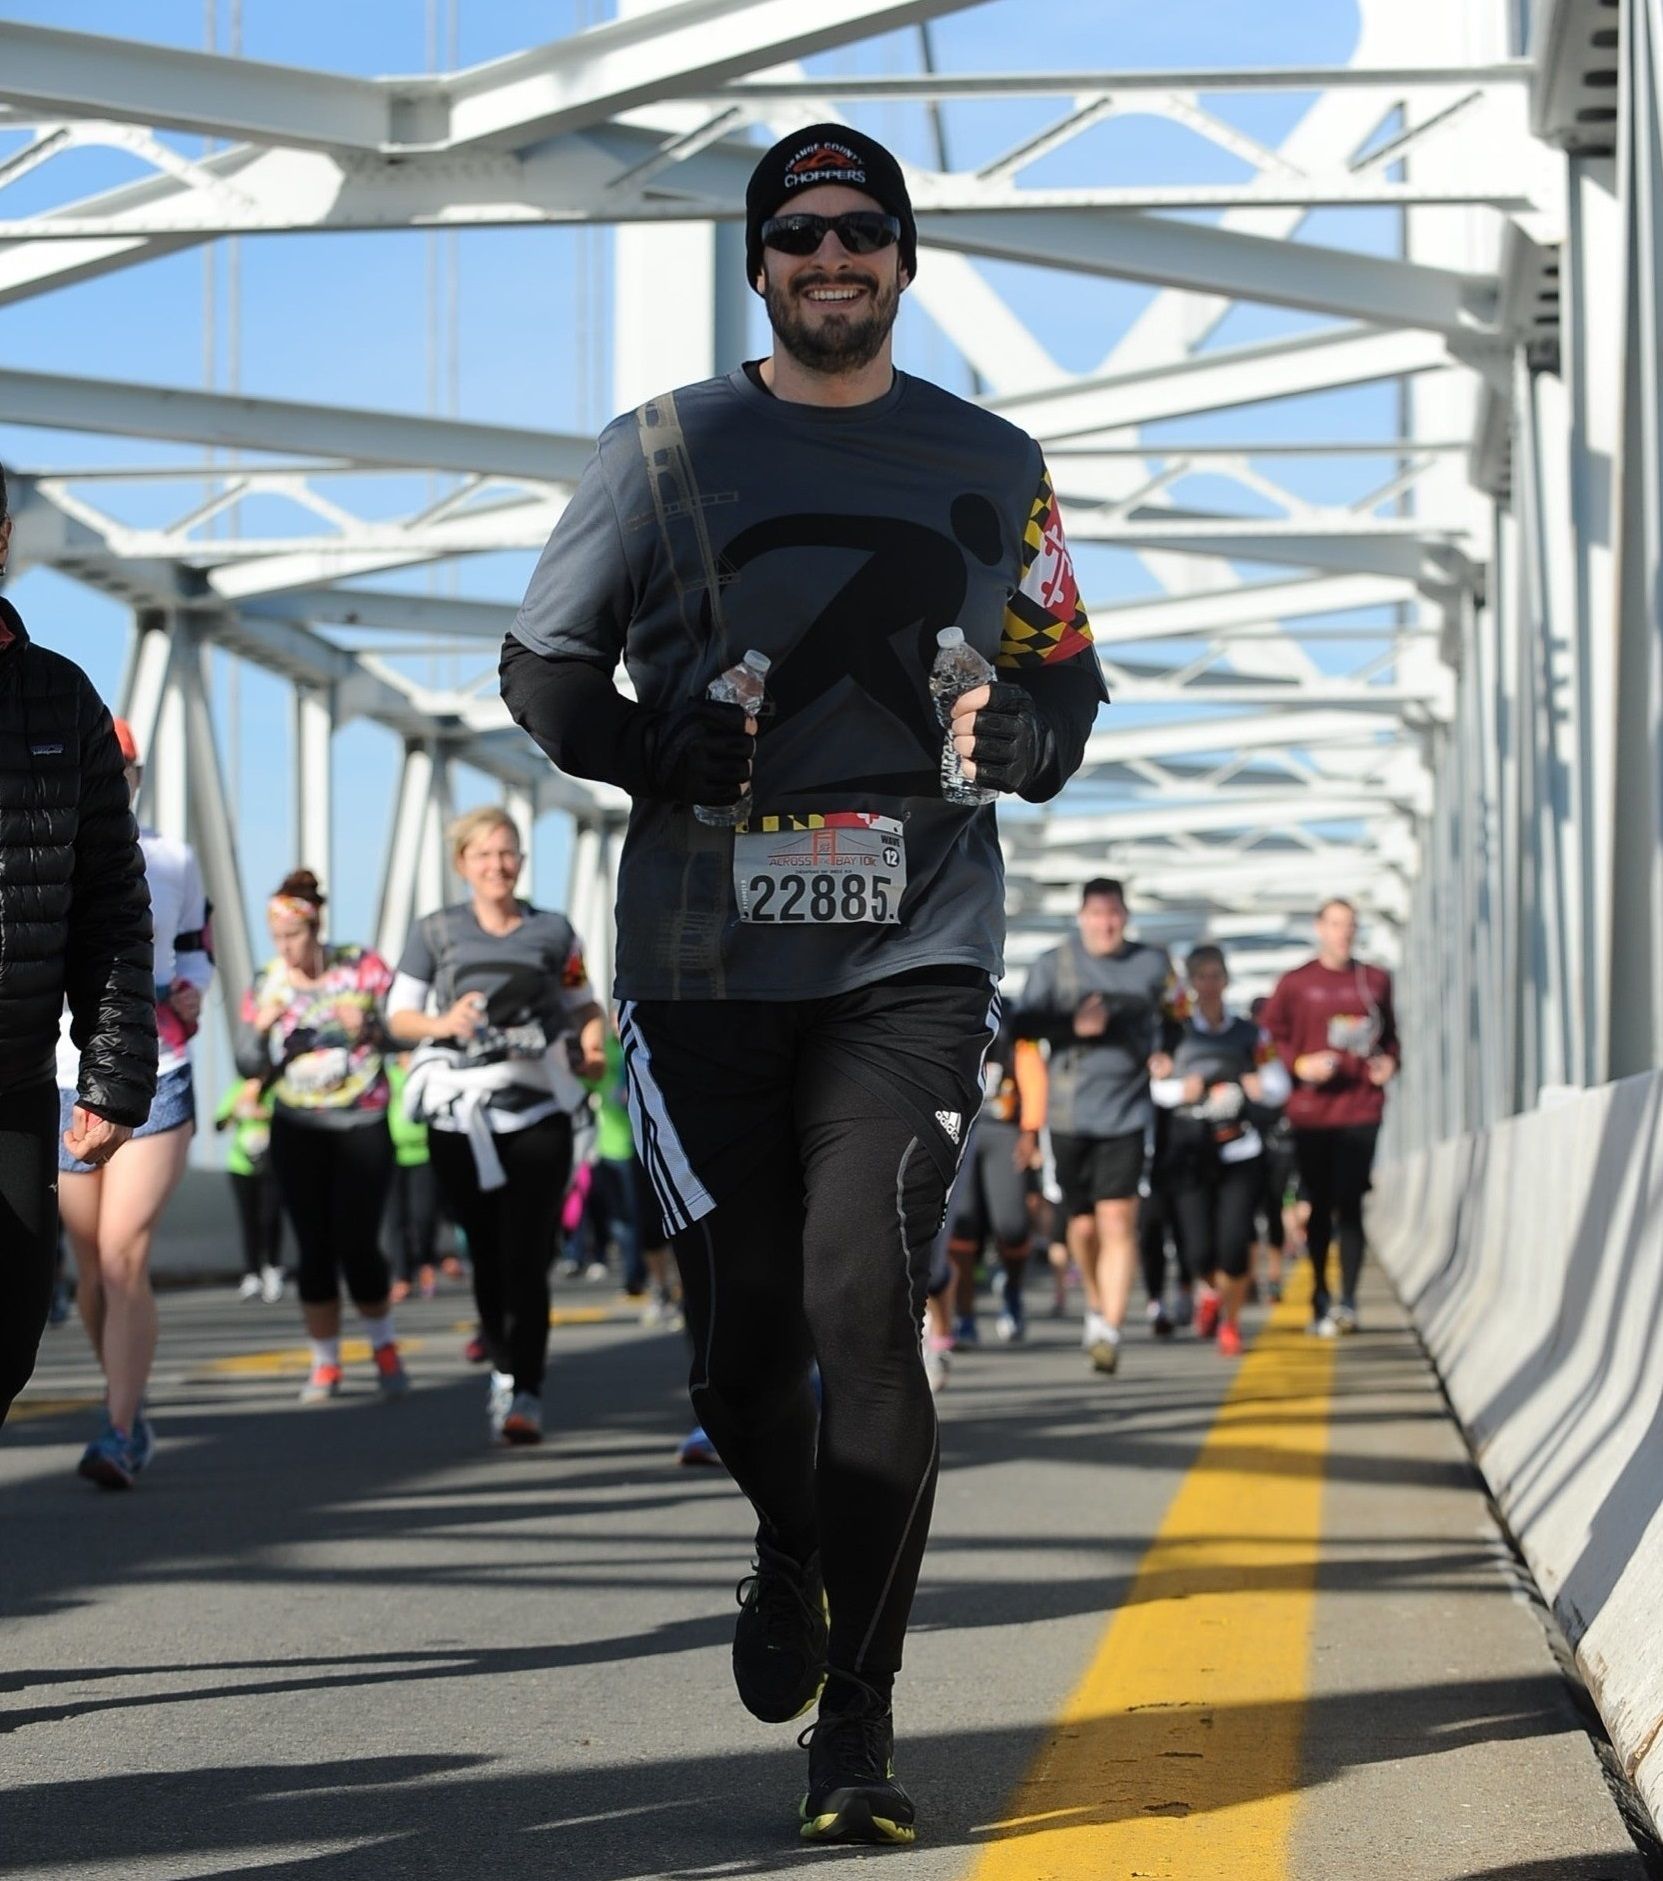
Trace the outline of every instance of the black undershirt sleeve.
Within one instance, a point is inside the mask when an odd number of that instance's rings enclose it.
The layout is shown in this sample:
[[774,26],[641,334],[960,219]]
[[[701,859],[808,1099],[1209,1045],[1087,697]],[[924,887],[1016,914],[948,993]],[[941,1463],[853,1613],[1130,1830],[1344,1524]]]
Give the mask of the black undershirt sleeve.
[[577,658],[552,658],[535,652],[510,634],[504,640],[499,670],[502,694],[512,716],[562,772],[574,777],[613,784],[635,797],[648,796],[646,745],[650,714],[618,692],[609,670]]
[[1002,670],[998,677],[1019,684],[1029,693],[1044,731],[1044,760],[1033,778],[1017,794],[1027,801],[1038,803],[1052,800],[1079,768],[1104,692],[1094,656],[1053,665],[1035,665]]

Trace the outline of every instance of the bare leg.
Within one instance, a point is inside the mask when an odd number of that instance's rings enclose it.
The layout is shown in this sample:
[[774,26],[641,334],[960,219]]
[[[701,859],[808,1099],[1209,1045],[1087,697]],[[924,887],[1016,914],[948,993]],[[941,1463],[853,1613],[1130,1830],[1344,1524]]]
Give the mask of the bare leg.
[[129,1141],[103,1170],[97,1200],[96,1263],[79,1257],[83,1276],[95,1265],[100,1302],[88,1315],[89,1333],[96,1320],[98,1329],[94,1342],[107,1382],[110,1420],[118,1429],[131,1432],[149,1376],[157,1339],[156,1307],[149,1277],[149,1258],[156,1225],[183,1171],[193,1128],[189,1126]]
[[1097,1222],[1093,1215],[1076,1215],[1069,1218],[1066,1231],[1068,1253],[1081,1278],[1089,1315],[1098,1316],[1101,1312],[1101,1293],[1099,1285],[1099,1264],[1100,1246]]
[[1060,1315],[1066,1306],[1067,1275],[1071,1262],[1065,1242],[1053,1242],[1048,1246],[1047,1257],[1052,1276],[1054,1292],[1054,1310]]
[[1138,1263],[1136,1241],[1138,1201],[1133,1199],[1100,1201],[1096,1207],[1095,1238],[1098,1245],[1096,1272],[1100,1304],[1098,1310],[1108,1324],[1118,1329],[1124,1324]]
[[[1095,1261],[1086,1265],[1068,1255],[1080,1281],[1088,1312],[1097,1315],[1100,1311],[1100,1295],[1096,1280]],[[1063,1253],[1068,1254],[1066,1247]]]
[[305,1302],[302,1306],[303,1322],[309,1338],[316,1340],[333,1339],[339,1337],[341,1322],[341,1306],[338,1298],[333,1301],[319,1303]]
[[98,1222],[104,1172],[102,1168],[87,1174],[63,1173],[59,1178],[59,1211],[76,1270],[76,1304],[91,1345],[101,1367],[105,1304],[99,1273],[98,1248]]
[[1238,1322],[1248,1289],[1248,1277],[1244,1275],[1234,1278],[1221,1275],[1216,1278],[1221,1300],[1221,1322],[1234,1325]]

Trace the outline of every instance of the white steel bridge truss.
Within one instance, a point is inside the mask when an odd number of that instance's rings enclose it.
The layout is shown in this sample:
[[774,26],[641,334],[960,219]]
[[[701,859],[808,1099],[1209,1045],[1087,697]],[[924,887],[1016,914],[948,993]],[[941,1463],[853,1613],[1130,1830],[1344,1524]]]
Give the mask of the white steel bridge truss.
[[[1657,81],[1663,0],[1540,0],[1529,46],[1511,44],[1507,0],[1360,0],[1361,38],[1347,67],[807,76],[800,60],[973,6],[973,0],[627,0],[620,19],[486,65],[426,77],[361,79],[0,21],[0,307],[232,234],[618,224],[615,405],[733,362],[744,294],[733,246],[754,140],[867,101],[1049,98],[1054,122],[974,170],[911,170],[926,262],[911,293],[973,370],[987,403],[1042,439],[1074,539],[1133,551],[1152,594],[1091,607],[1113,696],[1077,781],[1047,812],[1006,817],[1013,965],[1050,943],[1090,875],[1124,874],[1149,934],[1229,941],[1247,991],[1297,959],[1315,901],[1348,893],[1364,907],[1370,951],[1405,970],[1415,1134],[1441,1135],[1655,1059],[1663,1023],[1656,578],[1663,559],[1657,219],[1663,208]],[[332,733],[356,715],[393,727],[406,747],[376,925],[384,948],[448,887],[441,834],[458,762],[497,778],[524,829],[549,812],[575,820],[570,907],[606,967],[611,879],[625,805],[616,792],[558,777],[508,721],[494,690],[494,652],[513,605],[386,592],[363,578],[543,543],[590,448],[586,438],[437,418],[0,368],[0,422],[166,443],[173,456],[119,471],[66,462],[19,465],[15,562],[48,564],[129,604],[136,624],[121,706],[154,752],[148,814],[199,843],[218,907],[229,983],[244,981],[252,952],[203,662],[220,647],[293,683],[301,852],[328,878]],[[1092,373],[1065,372],[977,264],[992,260],[1148,285],[1148,305]],[[1039,189],[1023,177],[1041,159],[1114,116],[1158,117],[1223,151],[1234,182]],[[150,166],[145,179],[35,215],[8,215],[9,185],[83,147],[116,147]],[[709,308],[654,334],[630,288],[671,257],[709,284]],[[1377,438],[1331,436],[1297,401],[1384,383],[1399,415]],[[1307,215],[1333,206],[1395,211],[1396,254],[1339,249],[1301,236]],[[1316,95],[1276,148],[1251,139],[1206,101],[1243,90]],[[1364,456],[1384,471],[1362,498],[1313,502],[1299,472]],[[1293,335],[1231,346],[1214,338],[1237,305],[1313,315]],[[392,653],[461,652],[478,677],[465,689],[417,685]],[[168,521],[121,523],[111,487],[142,480],[178,496]],[[295,520],[282,535],[253,526],[248,506],[275,494]],[[1226,506],[1181,500],[1181,485],[1202,474]],[[219,140],[209,156],[182,155],[177,132]]]

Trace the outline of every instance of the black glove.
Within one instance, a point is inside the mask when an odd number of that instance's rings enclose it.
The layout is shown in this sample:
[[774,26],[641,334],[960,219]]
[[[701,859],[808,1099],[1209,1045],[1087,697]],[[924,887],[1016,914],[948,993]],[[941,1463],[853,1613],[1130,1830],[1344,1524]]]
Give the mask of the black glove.
[[701,700],[655,714],[646,731],[644,754],[649,796],[672,803],[723,806],[737,803],[746,793],[756,737],[745,731],[746,715],[742,707],[732,704]]
[[1022,686],[994,681],[989,686],[989,701],[976,712],[972,721],[974,744],[970,756],[975,768],[974,784],[1002,792],[1018,792],[1038,774],[1046,760],[1047,731],[1039,717],[1032,697]]

